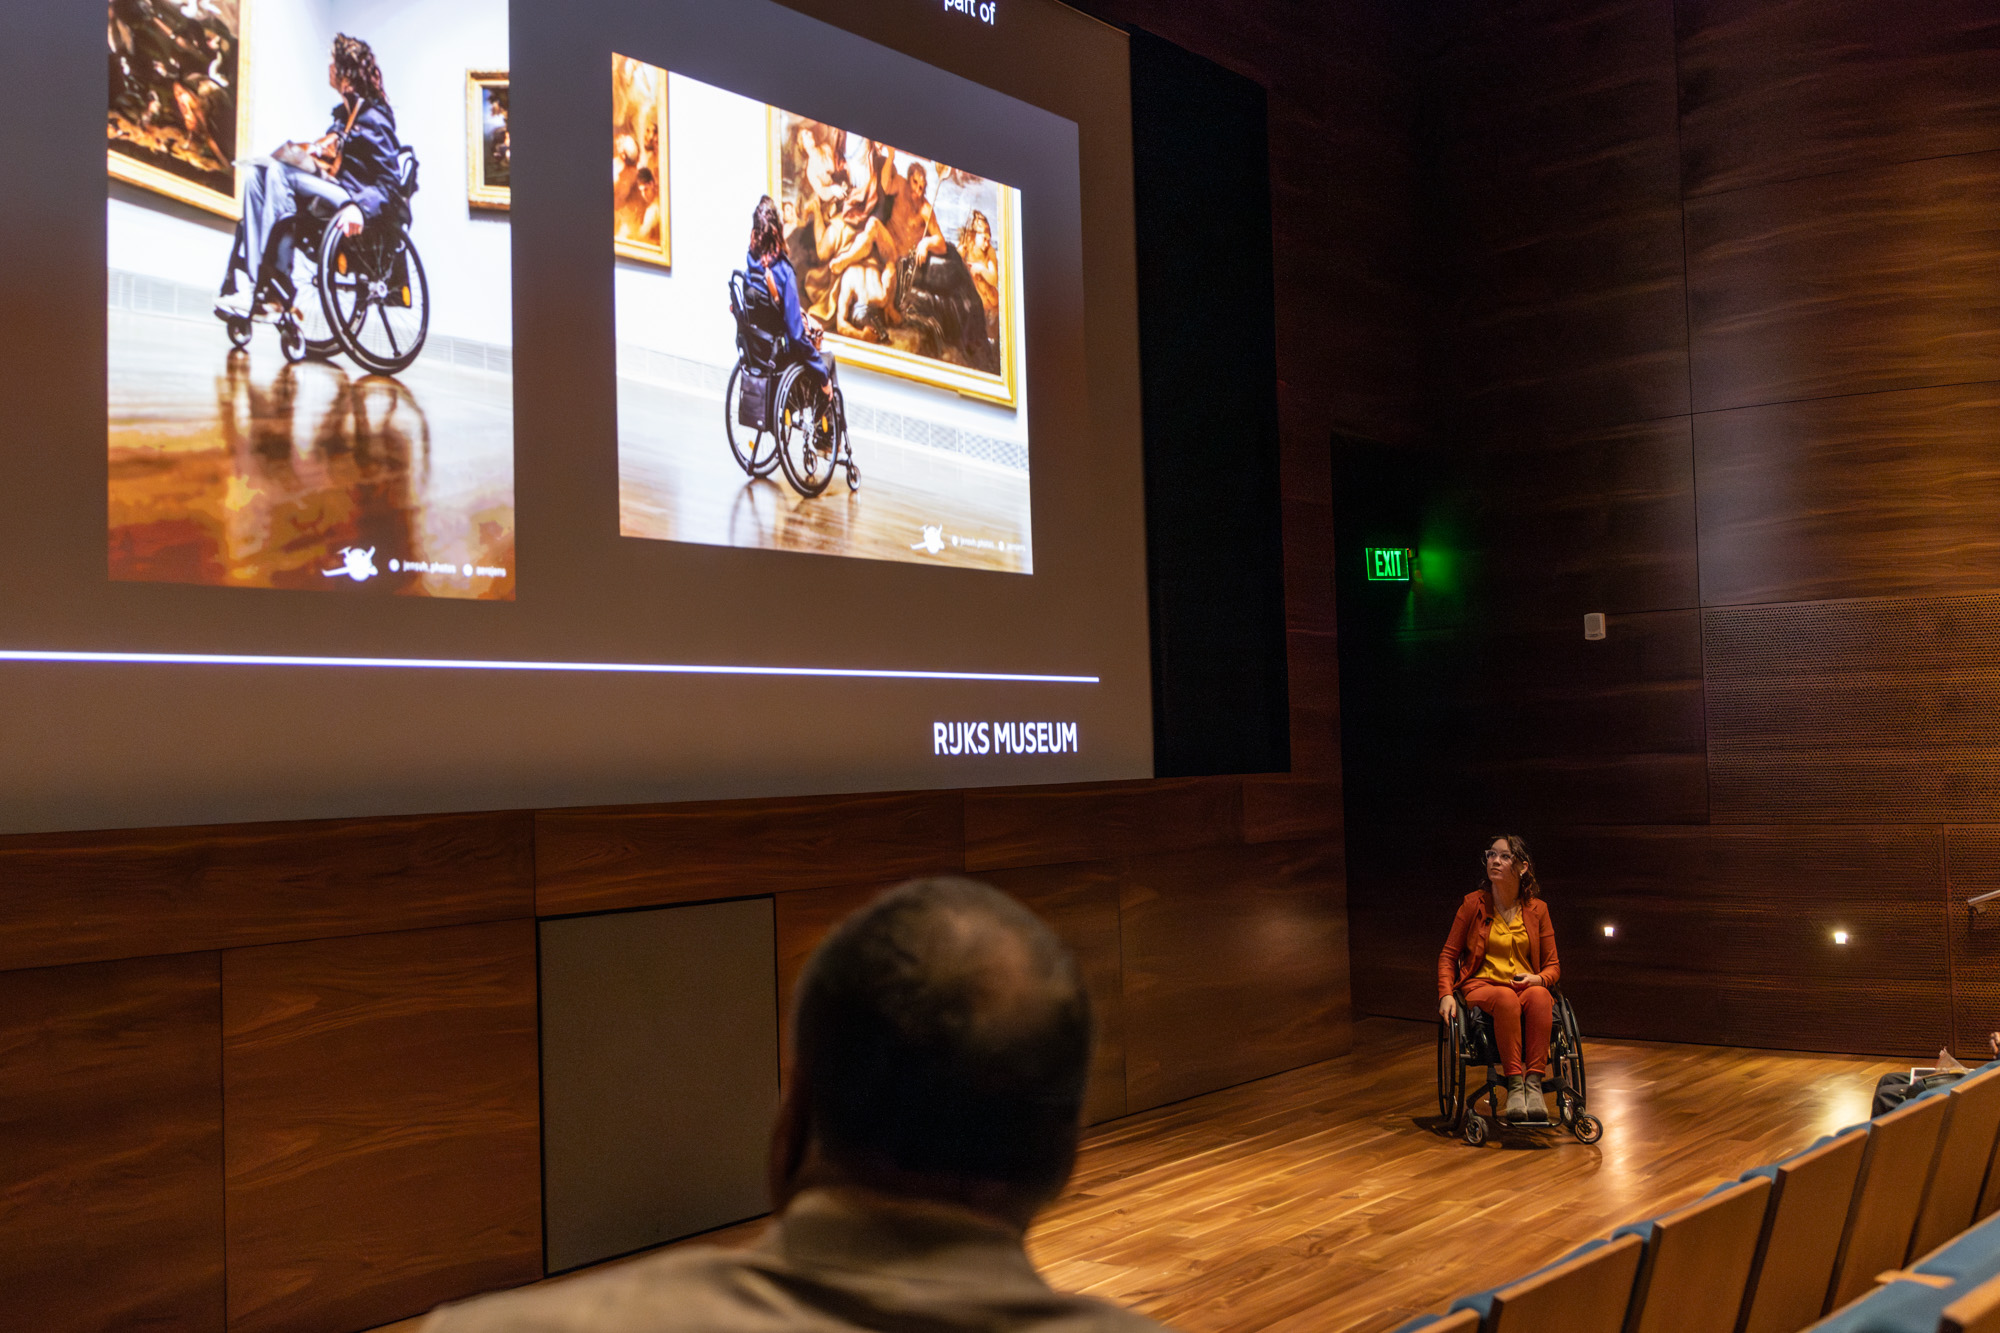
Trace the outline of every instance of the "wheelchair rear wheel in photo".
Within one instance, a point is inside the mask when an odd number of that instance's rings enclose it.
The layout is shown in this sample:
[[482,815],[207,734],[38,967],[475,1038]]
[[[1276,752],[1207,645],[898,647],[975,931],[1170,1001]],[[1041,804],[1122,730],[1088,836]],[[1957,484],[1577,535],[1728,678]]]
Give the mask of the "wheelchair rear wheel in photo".
[[[837,432],[818,430],[818,418],[824,402],[811,375],[803,366],[795,365],[785,371],[774,397],[777,403],[776,418],[772,423],[781,465],[793,488],[806,498],[820,495],[832,480],[838,449]],[[828,450],[819,447],[823,436],[833,445]]]
[[395,374],[407,368],[420,352],[427,337],[429,311],[427,278],[420,258],[405,229],[378,227],[349,238],[338,226],[327,226],[322,239],[318,280],[325,318],[341,348],[364,370],[378,374]]
[[779,443],[775,433],[767,430],[758,430],[744,424],[741,398],[744,382],[743,367],[740,360],[730,374],[725,393],[724,413],[727,436],[733,454],[740,467],[751,479],[767,477],[780,466]]

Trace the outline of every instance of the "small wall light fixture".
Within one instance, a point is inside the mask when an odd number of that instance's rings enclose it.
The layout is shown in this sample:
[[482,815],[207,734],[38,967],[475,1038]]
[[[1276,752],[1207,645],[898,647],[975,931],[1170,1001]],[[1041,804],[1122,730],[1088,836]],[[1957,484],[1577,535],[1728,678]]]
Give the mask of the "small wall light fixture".
[[1836,930],[1832,932],[1833,942],[1837,945],[1846,945],[1849,941],[1849,933],[1845,930]]
[[1608,938],[1616,936],[1616,926],[1607,924],[1602,927],[1604,936]]
[[1584,617],[1584,637],[1588,640],[1603,640],[1607,637],[1606,617],[1602,612],[1587,613]]

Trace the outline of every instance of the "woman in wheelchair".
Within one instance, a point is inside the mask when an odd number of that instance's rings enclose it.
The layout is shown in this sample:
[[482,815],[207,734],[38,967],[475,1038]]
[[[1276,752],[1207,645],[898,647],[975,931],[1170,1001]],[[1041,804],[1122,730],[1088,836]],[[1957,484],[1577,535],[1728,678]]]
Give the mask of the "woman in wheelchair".
[[1524,841],[1513,835],[1493,838],[1483,854],[1486,884],[1463,898],[1438,962],[1439,1012],[1448,1024],[1455,1017],[1459,994],[1490,1016],[1507,1088],[1507,1101],[1500,1118],[1514,1122],[1542,1118],[1542,1083],[1548,1061],[1554,1001],[1548,988],[1559,980],[1560,968],[1553,929]]
[[328,84],[342,95],[327,132],[309,144],[288,143],[252,166],[246,184],[236,243],[255,280],[239,285],[233,261],[227,271],[214,310],[227,321],[276,314],[297,300],[292,277],[294,240],[290,219],[306,209],[327,217],[347,236],[356,236],[388,206],[398,188],[400,142],[377,62],[368,43],[342,33],[334,38]]
[[[789,259],[782,220],[774,202],[768,195],[761,197],[754,210],[745,271],[754,279],[760,277],[781,312],[794,358],[813,372],[821,403],[830,407],[837,374],[833,359],[822,352],[823,323],[803,311],[798,277]],[[830,453],[833,440],[816,438],[815,445]]]

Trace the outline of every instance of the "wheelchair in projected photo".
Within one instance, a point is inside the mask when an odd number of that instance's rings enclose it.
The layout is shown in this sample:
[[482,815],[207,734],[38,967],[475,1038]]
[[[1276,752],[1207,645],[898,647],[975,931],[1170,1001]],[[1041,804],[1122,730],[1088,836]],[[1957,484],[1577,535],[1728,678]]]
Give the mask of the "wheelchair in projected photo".
[[[1495,1130],[1566,1128],[1583,1144],[1596,1143],[1603,1134],[1603,1122],[1587,1111],[1587,1080],[1582,1041],[1574,1010],[1559,989],[1555,993],[1545,1093],[1553,1093],[1557,1102],[1557,1120],[1548,1120],[1546,1102],[1531,1108],[1537,1119],[1508,1124],[1498,1116],[1506,1086],[1499,1072],[1500,1058],[1490,1016],[1459,996],[1453,1020],[1439,1019],[1437,1043],[1438,1101],[1445,1132],[1460,1134],[1469,1145],[1481,1146]],[[1469,1073],[1475,1066],[1484,1066],[1485,1085],[1469,1093]],[[1476,1110],[1482,1100],[1486,1102],[1485,1115]]]
[[860,475],[848,437],[843,395],[836,380],[830,398],[820,394],[817,373],[799,359],[797,347],[786,332],[782,311],[766,286],[740,270],[729,276],[730,309],[735,321],[738,356],[725,390],[725,429],[735,459],[750,478],[765,478],[780,467],[793,488],[803,497],[819,496],[827,487],[837,469],[845,469],[849,491],[859,491]]
[[[418,187],[415,152],[404,146],[398,158],[397,186],[384,210],[353,237],[331,224],[332,209],[315,199],[287,220],[295,253],[292,277],[297,297],[285,302],[276,291],[254,293],[253,310],[268,296],[281,310],[272,319],[287,361],[326,360],[343,351],[366,372],[387,375],[406,370],[422,350],[428,334],[428,285],[421,258],[409,235],[410,199]],[[254,331],[251,318],[225,317],[225,328],[234,347],[246,348]],[[229,261],[233,282],[251,281],[251,270],[240,233]]]

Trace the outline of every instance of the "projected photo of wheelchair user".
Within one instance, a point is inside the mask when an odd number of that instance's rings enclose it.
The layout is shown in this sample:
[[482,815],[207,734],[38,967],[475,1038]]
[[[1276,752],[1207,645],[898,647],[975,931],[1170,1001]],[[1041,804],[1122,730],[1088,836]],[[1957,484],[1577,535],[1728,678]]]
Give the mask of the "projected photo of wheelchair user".
[[[353,0],[200,0],[145,12],[190,25],[189,49],[229,51],[185,78],[222,89],[201,103],[207,143],[234,117],[226,170],[184,178],[132,155],[130,114],[115,118],[107,203],[108,562],[114,580],[507,601],[515,589],[510,225],[454,166],[484,150],[485,119],[468,116],[469,81],[506,69],[508,12],[504,0],[412,0],[389,13]],[[135,0],[112,0],[111,27],[143,51]],[[131,86],[113,85],[113,105],[133,104]]]
[[[660,186],[673,229],[670,265],[615,244],[621,535],[1026,573],[1033,571],[1018,192],[1001,182],[823,118],[800,115],[618,54],[613,57],[613,86],[664,86],[672,178]],[[636,140],[628,120],[613,119],[614,167],[626,161]],[[760,228],[744,254],[739,218],[756,202]],[[780,509],[784,521],[744,523],[741,516]],[[614,213],[624,206],[623,177],[614,170]]]
[[1560,966],[1553,928],[1525,841],[1513,834],[1494,837],[1481,854],[1485,882],[1462,899],[1438,961],[1439,1015],[1450,1024],[1461,1003],[1469,1003],[1489,1016],[1506,1084],[1506,1101],[1499,1114],[1504,1121],[1517,1122],[1547,1118],[1542,1085],[1547,1072],[1554,1008],[1550,987],[1560,979]]

